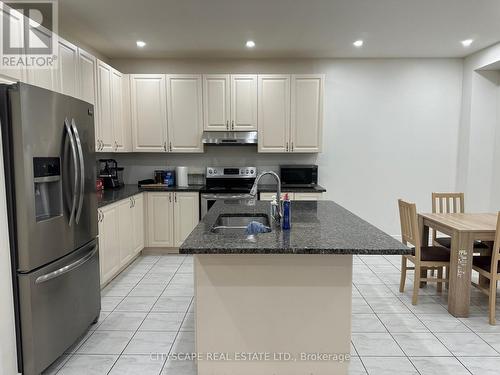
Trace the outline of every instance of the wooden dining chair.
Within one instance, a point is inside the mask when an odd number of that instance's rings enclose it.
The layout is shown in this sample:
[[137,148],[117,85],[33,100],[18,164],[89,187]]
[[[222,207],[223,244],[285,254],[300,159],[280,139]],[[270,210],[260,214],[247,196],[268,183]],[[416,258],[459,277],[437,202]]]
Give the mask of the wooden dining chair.
[[[419,230],[416,205],[400,199],[398,201],[401,226],[402,241],[405,245],[410,244],[414,246],[412,255],[403,255],[402,258],[400,292],[404,292],[407,270],[414,270],[414,280],[412,302],[415,306],[418,302],[418,293],[421,282],[438,282],[438,291],[442,291],[442,284],[448,280],[443,277],[443,267],[449,267],[450,261],[450,250],[442,246],[428,246],[428,244],[421,244],[420,230]],[[438,277],[423,276],[421,270],[438,270]],[[413,262],[414,267],[407,267],[407,261]]]
[[495,325],[496,321],[495,317],[496,313],[495,309],[496,301],[497,283],[500,279],[500,269],[499,265],[500,259],[500,211],[497,218],[497,223],[495,239],[492,249],[492,256],[475,256],[473,259],[473,269],[479,273],[481,280],[481,276],[489,280],[489,286],[472,282],[472,284],[485,294],[489,296],[489,322],[491,325]]
[[[452,193],[444,193],[432,192],[432,213],[464,213],[464,193],[460,192]],[[451,237],[437,237],[437,231],[432,230],[432,244],[436,246],[441,245],[450,248],[451,246]]]

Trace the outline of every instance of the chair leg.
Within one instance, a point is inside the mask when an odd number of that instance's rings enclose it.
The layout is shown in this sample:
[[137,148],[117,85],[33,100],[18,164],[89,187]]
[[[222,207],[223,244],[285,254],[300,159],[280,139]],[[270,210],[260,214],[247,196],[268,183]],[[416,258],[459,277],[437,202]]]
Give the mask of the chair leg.
[[489,302],[489,321],[490,325],[495,325],[496,323],[496,299],[497,281],[496,279],[492,279],[491,281],[490,279]]
[[414,282],[413,289],[412,303],[413,305],[417,305],[418,301],[418,294],[420,285],[421,275],[421,268],[415,264]]
[[[443,277],[443,267],[440,267],[437,271],[437,277],[440,279],[444,278]],[[437,291],[438,293],[442,293],[442,288],[443,284],[442,282],[438,282],[437,285]]]
[[402,256],[401,271],[400,288],[399,290],[402,294],[404,291],[406,278],[407,270],[407,258],[404,256]]

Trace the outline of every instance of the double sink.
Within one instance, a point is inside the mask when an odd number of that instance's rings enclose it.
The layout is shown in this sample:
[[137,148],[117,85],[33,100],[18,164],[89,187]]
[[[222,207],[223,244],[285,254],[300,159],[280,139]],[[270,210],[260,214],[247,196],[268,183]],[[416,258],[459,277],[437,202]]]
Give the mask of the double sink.
[[267,214],[256,213],[248,214],[243,213],[239,214],[235,213],[236,214],[223,214],[219,215],[216,221],[213,225],[211,229],[212,234],[213,233],[231,235],[238,235],[245,234],[248,226],[252,222],[256,222],[262,224],[267,227],[271,228],[269,217]]

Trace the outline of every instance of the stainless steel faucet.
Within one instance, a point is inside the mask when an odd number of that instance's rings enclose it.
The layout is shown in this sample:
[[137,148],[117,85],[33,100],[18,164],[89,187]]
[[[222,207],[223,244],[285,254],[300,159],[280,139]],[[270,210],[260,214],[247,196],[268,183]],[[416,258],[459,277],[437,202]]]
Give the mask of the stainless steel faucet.
[[281,194],[281,182],[280,178],[275,172],[271,171],[264,171],[257,176],[249,194],[253,197],[255,198],[257,194],[258,188],[258,184],[261,178],[265,175],[271,175],[275,177],[277,184],[277,186],[276,197],[278,205],[278,209],[276,214],[273,218],[275,221],[280,222],[282,217],[283,211],[282,213]]

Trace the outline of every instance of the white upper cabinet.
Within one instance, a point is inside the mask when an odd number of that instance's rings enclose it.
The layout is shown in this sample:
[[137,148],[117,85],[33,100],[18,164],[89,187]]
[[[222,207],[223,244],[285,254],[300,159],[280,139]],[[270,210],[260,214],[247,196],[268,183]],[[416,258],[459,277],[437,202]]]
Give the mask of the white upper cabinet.
[[113,132],[113,136],[114,140],[113,145],[113,151],[127,151],[126,146],[127,135],[126,132],[131,130],[125,126],[123,112],[124,111],[123,104],[123,75],[119,72],[115,70],[111,70],[111,100]]
[[291,117],[290,152],[308,152],[313,153],[321,151],[322,145],[323,111],[324,75],[304,74],[306,75],[293,75],[291,85]]
[[132,138],[133,142],[133,151],[144,152],[159,152],[167,150],[167,137],[166,92],[165,75],[161,74],[130,74],[131,108]]
[[59,49],[58,63],[57,80],[57,90],[62,93],[70,96],[77,97],[79,96],[79,70],[78,72],[79,60],[78,47],[75,45],[59,37],[58,39]]
[[203,152],[203,145],[201,140],[203,129],[202,104],[202,75],[176,75],[166,75],[167,91],[168,141],[168,151],[173,152]]
[[289,148],[290,110],[290,75],[282,75],[274,74],[272,75],[259,75],[258,82],[258,121],[259,125],[258,138],[258,148],[259,152],[287,152]]
[[[22,49],[24,45],[23,38],[23,15],[17,11],[11,9],[0,1],[0,10],[2,13],[2,24],[11,26],[9,29],[11,33],[10,38],[10,43],[11,47],[20,48]],[[8,83],[25,80],[25,70],[22,65],[18,65],[17,67],[8,69],[0,67],[0,81]]]
[[97,88],[98,100],[97,104],[98,120],[96,124],[96,134],[99,144],[96,151],[107,152],[112,152],[114,144],[113,129],[112,97],[112,68],[98,59],[97,68]]
[[257,130],[257,75],[231,75],[231,117],[230,130],[241,131]]
[[79,48],[78,53],[79,87],[79,97],[83,100],[95,105],[96,103],[96,91],[97,87],[96,72],[96,58],[92,55],[85,51]]
[[208,131],[222,131],[229,130],[231,113],[230,108],[230,75],[224,74],[211,74],[203,76],[203,102],[204,124],[204,129]]

